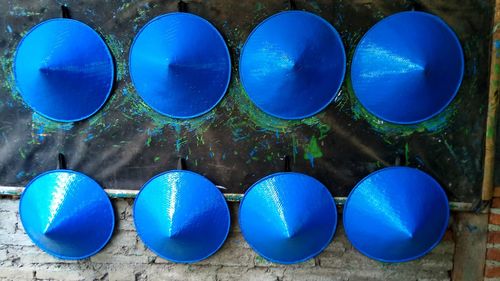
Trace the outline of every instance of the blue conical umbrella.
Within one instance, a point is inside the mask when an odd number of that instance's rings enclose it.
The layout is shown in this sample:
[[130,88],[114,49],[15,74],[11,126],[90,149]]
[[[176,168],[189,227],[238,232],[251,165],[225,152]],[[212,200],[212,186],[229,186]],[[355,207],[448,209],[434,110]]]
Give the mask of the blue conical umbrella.
[[45,252],[62,259],[82,259],[94,255],[105,246],[111,237],[114,227],[114,212],[110,200],[99,184],[84,174],[69,170],[52,170],[38,176],[27,185],[21,197],[19,209],[21,221],[26,232],[33,242]]
[[75,20],[62,18],[45,21],[37,25],[29,31],[18,45],[14,61],[14,71],[16,84],[25,102],[36,112],[46,117],[57,121],[66,122],[78,121],[87,118],[99,110],[108,98],[112,88],[114,77],[114,67],[111,55],[105,43],[95,31],[83,23]]
[[134,220],[137,231],[141,239],[149,249],[161,257],[175,262],[190,263],[204,259],[215,253],[223,244],[229,232],[230,222],[229,209],[222,194],[212,182],[200,175],[192,172],[181,170],[173,170],[161,174],[148,181],[139,192],[134,204]]
[[206,20],[193,14],[176,12],[156,17],[144,26],[137,35],[132,44],[130,52],[130,73],[133,83],[139,94],[148,105],[160,113],[175,118],[192,118],[206,113],[216,106],[223,97],[229,84],[231,72],[231,63],[228,49],[220,33]]
[[265,258],[273,262],[288,264],[305,261],[319,254],[330,242],[336,229],[337,217],[336,207],[333,198],[325,186],[312,177],[297,173],[287,172],[270,175],[258,181],[247,191],[241,203],[239,216],[240,226],[246,240],[255,251]]
[[249,36],[242,50],[240,61],[240,76],[244,87],[250,98],[261,110],[273,116],[284,119],[300,119],[314,115],[321,111],[336,97],[344,78],[346,63],[345,51],[340,37],[336,30],[326,21],[320,17],[304,11],[286,11],[271,16],[256,27]]
[[369,112],[382,119],[393,123],[406,124],[417,123],[428,119],[438,114],[452,101],[459,89],[464,73],[464,55],[459,41],[454,33],[439,17],[424,12],[403,12],[388,17],[382,20],[370,29],[359,42],[352,61],[351,72],[352,85],[355,93],[360,102]]
[[358,250],[369,257],[385,262],[402,262],[411,260],[421,257],[434,248],[442,238],[448,225],[449,211],[448,201],[445,193],[438,183],[427,174],[416,169],[404,167],[392,167],[380,170],[371,174],[358,183],[349,196],[344,208],[343,220],[347,237]]

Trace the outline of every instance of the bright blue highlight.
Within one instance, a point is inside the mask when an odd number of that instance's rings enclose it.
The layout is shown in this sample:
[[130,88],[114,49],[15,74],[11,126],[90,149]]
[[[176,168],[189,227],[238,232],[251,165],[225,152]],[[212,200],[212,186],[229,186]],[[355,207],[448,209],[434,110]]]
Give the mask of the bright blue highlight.
[[86,258],[95,254],[107,244],[113,232],[115,220],[114,213],[110,200],[100,185],[86,175],[70,170],[52,170],[38,176],[27,185],[21,197],[19,209],[21,221],[26,232],[33,242],[44,251],[58,258],[74,260]]
[[401,12],[388,17],[382,20],[370,29],[359,42],[352,60],[351,72],[352,86],[357,97],[363,106],[371,113],[381,119],[389,122],[401,124],[412,124],[422,122],[442,112],[449,104],[457,94],[464,74],[464,57],[461,45],[456,35],[440,18],[427,13],[419,12]]
[[303,174],[287,172],[274,174],[261,179],[248,190],[241,202],[240,207],[239,220],[241,229],[246,240],[255,251],[265,258],[273,262],[287,264],[302,262],[314,257],[327,247],[335,232],[337,221],[336,207],[333,198],[325,186],[315,179]]
[[173,170],[161,174],[148,181],[142,188],[135,200],[134,207],[134,221],[139,236],[146,246],[162,258],[175,262],[184,263],[191,263],[202,260],[212,255],[222,246],[229,232],[230,222],[229,210],[224,197],[214,184],[204,177],[192,172],[180,170]]

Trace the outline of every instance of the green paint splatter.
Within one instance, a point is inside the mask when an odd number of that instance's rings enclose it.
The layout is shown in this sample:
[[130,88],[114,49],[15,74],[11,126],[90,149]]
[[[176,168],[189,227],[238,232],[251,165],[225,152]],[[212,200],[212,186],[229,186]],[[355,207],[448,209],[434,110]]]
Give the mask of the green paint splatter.
[[408,166],[409,166],[409,145],[407,142],[405,145],[405,165]]
[[116,78],[119,82],[120,81],[126,76],[128,72],[126,60],[126,51],[123,42],[117,39],[117,37],[113,35],[106,35],[105,37],[105,41],[114,57],[116,62]]
[[[148,124],[147,134],[159,142],[167,140],[167,134],[174,134],[176,140],[174,145],[177,152],[181,151],[182,147],[188,143],[188,139],[195,139],[198,144],[204,144],[204,139],[203,135],[215,120],[217,113],[217,108],[208,113],[196,118],[188,119],[176,119],[165,116],[151,109],[139,96],[131,84],[126,84],[121,90],[122,99],[119,108],[124,116],[129,119],[142,119],[139,121]],[[194,134],[194,138],[188,135]]]
[[314,159],[316,158],[320,158],[324,155],[323,154],[319,145],[318,142],[317,137],[313,136],[308,144],[304,149],[305,149],[304,154],[304,159],[309,160],[312,168],[313,166],[314,168]]
[[319,158],[323,156],[323,154],[319,145],[318,142],[317,138],[314,136],[313,136],[310,141],[309,143],[305,148],[304,160],[305,159],[309,159],[309,156],[311,156],[315,158]]
[[321,119],[325,113],[321,113],[315,116],[299,120],[287,120],[274,117],[265,113],[255,106],[246,93],[239,80],[235,78],[229,90],[228,94],[232,99],[227,99],[220,105],[230,111],[236,109],[240,112],[240,116],[246,116],[246,118],[230,118],[228,121],[228,125],[234,130],[243,127],[250,126],[253,130],[260,131],[266,131],[281,134],[287,134],[292,133],[298,128],[305,125],[319,130],[321,140],[330,132],[330,126],[327,124],[322,122]]

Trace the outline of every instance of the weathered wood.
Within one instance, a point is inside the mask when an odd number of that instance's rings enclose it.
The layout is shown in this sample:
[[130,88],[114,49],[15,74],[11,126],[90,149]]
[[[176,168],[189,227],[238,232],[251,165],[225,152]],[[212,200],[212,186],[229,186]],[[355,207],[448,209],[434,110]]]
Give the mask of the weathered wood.
[[488,224],[488,214],[462,213],[454,213],[453,231],[455,243],[455,251],[452,275],[452,280],[457,281],[483,280],[485,261]]
[[495,149],[497,118],[498,96],[500,81],[500,29],[498,28],[500,24],[500,1],[496,0],[494,18],[494,22],[492,36],[492,42],[490,74],[489,96],[488,99],[488,109],[486,125],[485,146],[484,167],[482,187],[482,200],[491,200],[493,195],[494,179]]

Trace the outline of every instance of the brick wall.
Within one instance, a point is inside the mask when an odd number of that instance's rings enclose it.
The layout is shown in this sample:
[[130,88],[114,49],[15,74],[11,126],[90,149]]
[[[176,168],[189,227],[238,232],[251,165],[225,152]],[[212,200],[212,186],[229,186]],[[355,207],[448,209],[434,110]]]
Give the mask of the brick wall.
[[[115,233],[110,242],[100,253],[88,259],[80,261],[68,261],[58,260],[44,253],[33,245],[22,229],[18,212],[18,200],[6,198],[0,200],[0,280],[194,280],[229,280],[289,281],[296,280],[425,280],[448,280],[453,264],[454,243],[451,232],[448,232],[441,244],[428,255],[417,261],[398,264],[384,264],[368,259],[354,250],[346,238],[340,221],[335,238],[326,250],[318,257],[298,265],[285,266],[268,263],[252,251],[242,237],[237,222],[237,204],[230,203],[232,222],[230,235],[221,250],[208,259],[192,265],[174,264],[159,258],[149,251],[139,239],[134,229],[132,215],[132,201],[119,199],[113,201],[117,215],[117,225]],[[491,236],[492,242],[498,242],[498,237]]]
[[500,280],[500,198],[494,198],[492,201],[489,217],[488,233],[487,244],[486,261],[485,270],[485,281]]

